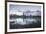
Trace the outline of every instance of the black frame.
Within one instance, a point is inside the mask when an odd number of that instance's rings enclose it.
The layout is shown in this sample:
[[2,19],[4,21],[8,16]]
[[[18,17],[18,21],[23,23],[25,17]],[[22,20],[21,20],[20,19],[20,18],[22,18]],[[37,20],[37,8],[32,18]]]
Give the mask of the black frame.
[[43,30],[39,30],[33,31],[26,31],[14,32],[8,32],[9,33],[19,33],[30,32],[37,32],[44,31],[44,3],[42,2],[33,2],[21,1],[5,1],[5,34],[7,33],[7,18],[8,17],[7,14],[7,2],[15,2],[24,3],[28,3],[39,4],[43,4]]

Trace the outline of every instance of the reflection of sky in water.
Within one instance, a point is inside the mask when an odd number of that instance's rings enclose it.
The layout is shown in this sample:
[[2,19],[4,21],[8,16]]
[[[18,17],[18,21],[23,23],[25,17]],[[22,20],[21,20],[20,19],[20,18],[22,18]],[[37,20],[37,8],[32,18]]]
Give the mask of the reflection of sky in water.
[[36,23],[38,23],[36,22],[40,20],[34,18],[30,18],[24,19],[24,20],[23,22],[23,18],[16,18],[18,19],[14,19],[12,20],[16,22],[12,24],[18,24],[22,25],[33,24],[33,22]]

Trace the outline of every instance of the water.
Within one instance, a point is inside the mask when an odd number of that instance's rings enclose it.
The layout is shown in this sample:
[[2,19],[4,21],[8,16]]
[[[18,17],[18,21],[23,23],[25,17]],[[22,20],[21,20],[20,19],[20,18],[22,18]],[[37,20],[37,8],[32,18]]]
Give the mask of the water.
[[16,18],[10,19],[10,29],[16,29],[27,28],[36,28],[41,27],[41,17],[33,18],[34,17],[30,18]]

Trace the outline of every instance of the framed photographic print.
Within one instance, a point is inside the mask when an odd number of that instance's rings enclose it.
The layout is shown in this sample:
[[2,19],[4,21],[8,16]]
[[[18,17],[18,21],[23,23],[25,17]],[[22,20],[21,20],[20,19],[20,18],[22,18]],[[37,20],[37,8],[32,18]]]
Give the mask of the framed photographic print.
[[22,2],[18,1],[13,2],[15,1],[11,2],[13,1],[9,2],[7,2],[6,7],[6,13],[5,11],[6,15],[5,13],[6,19],[5,20],[6,24],[5,27],[6,25],[5,29],[6,27],[6,32],[16,32],[14,33],[23,32],[31,32],[44,31],[44,3],[40,2],[42,3],[38,2],[26,2],[20,1]]

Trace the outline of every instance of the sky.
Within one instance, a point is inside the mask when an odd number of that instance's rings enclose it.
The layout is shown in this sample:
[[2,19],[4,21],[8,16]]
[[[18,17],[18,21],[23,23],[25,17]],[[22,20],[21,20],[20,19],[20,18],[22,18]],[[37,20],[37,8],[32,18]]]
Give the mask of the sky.
[[9,9],[10,7],[10,11],[16,11],[20,10],[22,12],[29,10],[32,11],[41,10],[41,6],[37,6],[31,5],[16,5],[10,4]]
[[[9,10],[11,13],[15,13],[17,15],[23,15],[23,12],[25,12],[29,10],[30,11],[37,11],[37,10],[41,11],[41,6],[31,5],[18,5],[10,4],[9,9]],[[34,15],[36,15],[37,12],[33,12],[35,13],[31,13]]]

